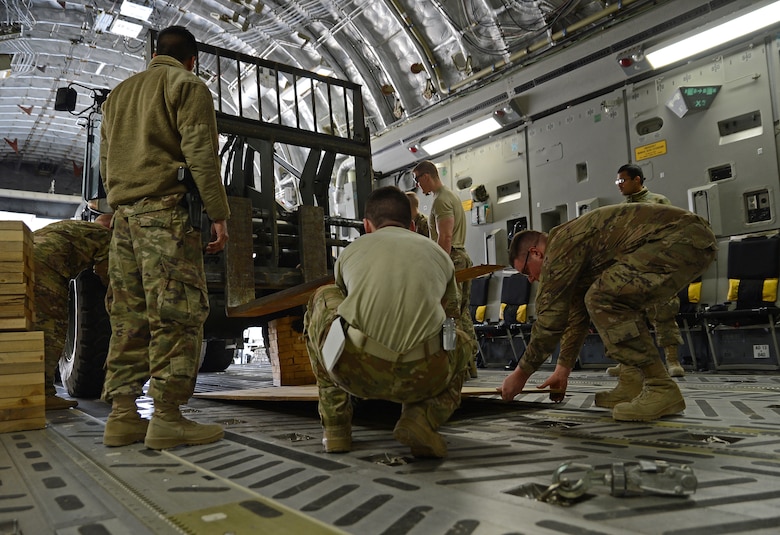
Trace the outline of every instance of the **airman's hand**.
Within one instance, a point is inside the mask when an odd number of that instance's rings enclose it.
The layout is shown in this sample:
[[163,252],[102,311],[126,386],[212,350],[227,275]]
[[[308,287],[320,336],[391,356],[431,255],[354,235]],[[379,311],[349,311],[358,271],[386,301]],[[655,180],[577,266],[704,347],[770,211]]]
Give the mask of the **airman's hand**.
[[211,254],[217,253],[223,250],[228,240],[228,234],[226,220],[215,220],[212,224],[212,235],[215,239],[207,244],[206,249],[206,253]]
[[552,375],[549,376],[538,388],[550,388],[561,391],[550,393],[550,399],[554,402],[559,403],[564,400],[566,388],[567,390],[568,379],[571,369],[565,367],[560,365],[557,365]]
[[497,391],[501,394],[502,399],[506,401],[510,401],[523,390],[527,381],[530,377],[530,374],[527,374],[518,366],[510,375],[505,378],[501,387],[497,387]]

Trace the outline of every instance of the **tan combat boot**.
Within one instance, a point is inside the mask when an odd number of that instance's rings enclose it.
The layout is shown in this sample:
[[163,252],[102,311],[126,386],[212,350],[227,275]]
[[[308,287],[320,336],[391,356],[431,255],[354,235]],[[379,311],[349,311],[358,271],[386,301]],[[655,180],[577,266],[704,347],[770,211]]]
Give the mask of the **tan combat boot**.
[[104,431],[103,440],[104,445],[111,447],[115,447],[129,445],[138,442],[142,442],[145,438],[149,421],[141,418],[137,411],[136,402],[136,397],[132,395],[120,395],[114,397],[112,401],[112,412],[109,414]]
[[642,368],[642,372],[645,377],[643,389],[639,395],[630,402],[620,403],[613,408],[613,419],[617,421],[648,421],[655,420],[667,415],[677,414],[685,409],[685,402],[678,386],[669,376],[660,358],[650,365]]
[[322,443],[326,453],[342,453],[351,451],[351,445],[352,441],[351,432],[351,424],[340,426],[334,426],[324,427]]
[[78,402],[75,400],[71,400],[62,398],[56,395],[47,395],[45,398],[45,411],[56,410],[74,408],[78,406]]
[[410,447],[412,455],[417,458],[442,458],[447,456],[447,449],[445,440],[430,424],[422,408],[414,407],[403,411],[393,431],[393,436],[397,441]]
[[666,359],[667,368],[668,372],[671,377],[683,377],[685,374],[684,370],[679,361],[678,356],[678,345],[664,346],[664,351]]
[[609,367],[606,370],[607,374],[611,376],[615,376],[616,377],[621,375],[620,371],[621,369],[621,364],[618,363],[617,365]]
[[223,428],[216,424],[200,424],[183,417],[177,404],[166,403],[155,400],[155,410],[147,431],[144,443],[147,448],[158,450],[171,448],[181,445],[199,445],[211,443],[223,438],[224,434]]
[[620,403],[631,401],[642,392],[643,380],[644,378],[639,368],[622,364],[617,366],[620,372],[617,385],[613,390],[598,392],[595,395],[595,406],[606,408],[611,408]]

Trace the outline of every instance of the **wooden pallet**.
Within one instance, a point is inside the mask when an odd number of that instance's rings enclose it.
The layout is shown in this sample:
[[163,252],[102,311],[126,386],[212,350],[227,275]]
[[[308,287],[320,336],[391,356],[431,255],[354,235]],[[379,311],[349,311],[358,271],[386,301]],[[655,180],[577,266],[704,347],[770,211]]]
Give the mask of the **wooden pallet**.
[[0,332],[0,432],[8,432],[45,428],[44,352],[43,331],[29,331],[27,332]]
[[23,221],[0,221],[0,331],[20,331],[33,329],[34,307],[33,287],[34,283],[33,254],[33,234]]
[[[318,393],[316,385],[266,387],[238,390],[201,393],[193,394],[198,398],[243,401],[318,401]],[[461,392],[462,397],[491,396],[499,395],[495,387],[486,387],[464,386]],[[547,389],[540,389],[528,388],[521,392],[525,394],[548,394],[554,391]]]

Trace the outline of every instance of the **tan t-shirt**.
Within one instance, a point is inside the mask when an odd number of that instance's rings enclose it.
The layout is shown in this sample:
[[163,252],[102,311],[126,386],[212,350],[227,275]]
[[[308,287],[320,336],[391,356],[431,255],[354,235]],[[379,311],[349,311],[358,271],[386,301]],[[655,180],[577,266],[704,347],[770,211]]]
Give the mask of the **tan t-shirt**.
[[430,236],[434,241],[438,240],[437,220],[454,216],[454,226],[451,246],[454,248],[462,248],[465,246],[466,232],[466,219],[462,204],[458,197],[450,190],[444,186],[437,192],[431,208],[429,226],[430,232]]
[[347,295],[337,312],[349,324],[385,346],[400,353],[406,352],[440,331],[446,316],[441,304],[443,296],[455,303],[459,299],[453,263],[447,254],[430,239],[409,230],[397,227],[385,227],[375,232],[359,237],[339,255],[334,268],[335,282]]

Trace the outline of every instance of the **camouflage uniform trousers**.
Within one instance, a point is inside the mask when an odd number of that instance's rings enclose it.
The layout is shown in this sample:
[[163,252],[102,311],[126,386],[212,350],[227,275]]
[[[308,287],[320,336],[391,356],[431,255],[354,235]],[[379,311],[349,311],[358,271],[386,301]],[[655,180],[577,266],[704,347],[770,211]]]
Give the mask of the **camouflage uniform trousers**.
[[[471,280],[458,283],[460,294],[460,315],[457,319],[457,327],[463,331],[467,335],[470,354],[470,358],[474,358],[477,352],[478,345],[475,330],[470,311],[470,298]],[[464,248],[452,248],[450,252],[450,257],[452,260],[456,271],[468,268],[474,265]]]
[[647,317],[655,329],[656,342],[662,349],[671,346],[679,346],[684,343],[678,326],[676,322],[676,316],[679,311],[679,298],[675,295],[671,300],[665,303],[652,306],[647,309]]
[[131,205],[119,207],[114,217],[109,259],[110,284],[106,297],[106,307],[110,315],[112,333],[106,365],[107,370],[102,398],[109,402],[116,395],[141,395],[144,383],[151,378],[148,395],[157,401],[181,405],[188,401],[194,390],[201,349],[203,324],[209,309],[200,237],[200,232],[190,226],[187,210],[178,204],[180,195],[143,199]]
[[35,267],[35,278],[34,293],[36,312],[35,329],[44,332],[44,350],[45,396],[57,395],[54,383],[57,367],[63,351],[67,334],[68,320],[69,279],[59,274],[53,269],[42,263],[37,263]]
[[388,400],[402,404],[402,411],[421,408],[433,430],[439,428],[451,415],[460,404],[460,395],[470,354],[465,350],[467,339],[465,333],[457,329],[458,339],[457,348],[453,351],[439,351],[422,359],[404,363],[395,363],[375,357],[358,349],[347,338],[342,355],[330,373],[326,370],[321,351],[321,347],[332,323],[337,317],[337,308],[344,299],[344,293],[335,285],[326,285],[318,289],[310,299],[304,320],[307,347],[319,392],[319,413],[324,427],[336,427],[350,424],[352,416],[351,394],[359,398]]
[[602,272],[586,293],[585,303],[591,318],[601,336],[609,356],[620,363],[632,366],[645,367],[660,358],[645,321],[647,308],[668,303],[684,286],[703,272],[716,256],[717,248],[716,240],[709,228],[703,225],[688,225],[687,227],[660,240],[648,243],[633,252],[616,258],[616,262]]

